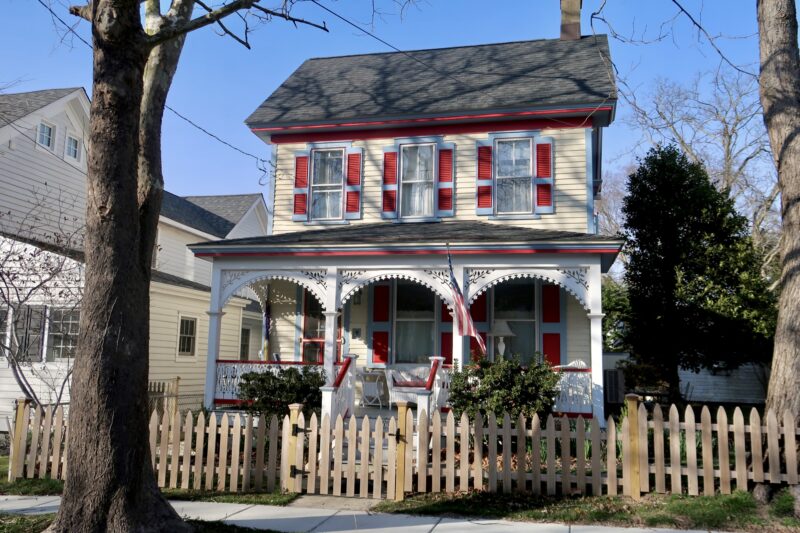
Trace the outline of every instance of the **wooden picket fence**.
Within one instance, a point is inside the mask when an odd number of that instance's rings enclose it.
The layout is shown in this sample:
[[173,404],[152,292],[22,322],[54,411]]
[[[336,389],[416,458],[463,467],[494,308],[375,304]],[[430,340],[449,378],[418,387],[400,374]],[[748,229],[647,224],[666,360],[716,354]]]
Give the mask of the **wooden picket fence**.
[[[693,408],[687,407],[682,418],[676,407],[670,407],[666,418],[658,405],[650,412],[634,398],[628,398],[628,414],[619,428],[610,417],[605,428],[597,421],[554,416],[511,419],[507,414],[499,419],[492,413],[469,420],[466,415],[414,413],[403,404],[387,422],[381,418],[318,419],[314,413],[307,421],[298,404],[281,420],[232,412],[195,415],[153,411],[149,429],[151,460],[160,487],[229,492],[281,490],[300,493],[341,495],[380,499],[400,499],[411,492],[530,492],[536,494],[624,494],[636,498],[647,492],[701,494],[730,493],[733,488],[746,489],[751,482],[798,484],[797,447],[798,425],[789,412],[779,420],[769,411],[763,422],[754,408],[747,423],[741,410],[736,407],[730,424],[726,410],[719,408],[713,421],[708,407],[701,408],[698,422]],[[64,479],[68,424],[61,408],[43,411],[21,404],[16,415],[9,472],[9,479],[41,477]]]

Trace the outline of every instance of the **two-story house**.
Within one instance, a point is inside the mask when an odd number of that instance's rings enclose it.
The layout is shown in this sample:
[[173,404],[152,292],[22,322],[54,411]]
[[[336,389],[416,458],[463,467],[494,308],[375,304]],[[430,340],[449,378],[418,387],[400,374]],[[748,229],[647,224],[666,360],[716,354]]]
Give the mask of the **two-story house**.
[[428,368],[430,356],[443,356],[445,363],[460,366],[476,354],[476,342],[457,334],[447,252],[477,328],[486,341],[490,358],[517,356],[526,362],[540,356],[553,365],[582,373],[590,389],[588,403],[575,411],[603,416],[601,274],[608,270],[619,252],[621,240],[598,235],[594,205],[601,189],[602,130],[615,118],[616,89],[605,35],[563,38],[437,49],[308,59],[245,120],[251,131],[271,147],[275,163],[273,232],[270,236],[197,243],[191,250],[213,263],[206,401],[208,407],[226,398],[241,371],[224,359],[234,359],[220,344],[221,309],[242,286],[256,287],[270,299],[269,354],[274,362],[323,364],[330,382],[341,354],[354,354],[360,369]]
[[[69,402],[69,383],[62,388],[77,346],[82,276],[81,236],[86,206],[86,136],[89,118],[89,100],[82,87],[0,95],[0,276],[3,282],[0,292],[0,346],[21,355],[22,373],[43,403],[53,402],[63,392],[61,400]],[[166,381],[181,377],[180,394],[196,407],[201,403],[205,380],[211,271],[209,263],[196,258],[186,245],[201,240],[262,236],[269,234],[271,221],[262,194],[180,197],[165,191],[159,221],[150,292],[150,381]],[[242,292],[227,303],[220,328],[222,348],[242,359],[258,359],[262,349],[262,313],[252,296]],[[0,349],[0,432],[5,428],[5,416],[11,416],[14,401],[24,394],[4,349]],[[39,280],[52,272],[50,265],[61,264],[58,254],[69,256],[65,263],[71,290],[24,290],[28,280]],[[10,256],[21,257],[21,261],[8,260]],[[21,266],[29,272],[18,272]]]

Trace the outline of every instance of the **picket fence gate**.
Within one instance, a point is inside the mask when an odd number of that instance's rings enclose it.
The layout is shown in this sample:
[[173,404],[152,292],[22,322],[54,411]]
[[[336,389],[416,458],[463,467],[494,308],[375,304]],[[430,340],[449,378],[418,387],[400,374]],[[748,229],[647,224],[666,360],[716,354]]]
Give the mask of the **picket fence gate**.
[[[763,421],[754,408],[746,424],[742,410],[736,407],[730,424],[725,410],[720,408],[713,423],[709,408],[702,407],[698,423],[693,407],[687,407],[682,418],[674,405],[666,417],[658,405],[650,412],[634,397],[627,398],[628,414],[618,429],[612,417],[602,429],[597,420],[548,416],[543,424],[539,417],[511,419],[507,414],[499,419],[492,413],[469,420],[466,415],[414,413],[401,401],[396,416],[386,422],[381,418],[318,419],[315,413],[307,420],[297,403],[282,420],[228,412],[196,415],[154,411],[149,423],[150,460],[160,487],[226,492],[281,491],[381,499],[402,499],[406,493],[466,492],[472,490],[542,494],[623,494],[637,498],[643,493],[727,494],[735,489],[747,489],[749,482],[798,484],[797,437],[799,431],[794,416],[786,412],[780,421],[770,410]],[[34,409],[23,403],[18,408],[12,439],[9,479],[44,477],[64,479],[69,427],[62,408]]]

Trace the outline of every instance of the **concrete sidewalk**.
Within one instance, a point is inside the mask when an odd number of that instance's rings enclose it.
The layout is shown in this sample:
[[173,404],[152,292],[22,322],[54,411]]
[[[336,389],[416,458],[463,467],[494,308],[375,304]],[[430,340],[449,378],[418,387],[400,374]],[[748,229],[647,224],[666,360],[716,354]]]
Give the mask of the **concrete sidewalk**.
[[[239,526],[288,532],[385,533],[393,532],[414,533],[457,533],[461,532],[490,533],[510,532],[515,533],[609,533],[620,530],[629,533],[671,532],[675,530],[663,529],[620,528],[613,527],[513,522],[487,519],[463,519],[375,513],[362,510],[306,507],[297,505],[284,507],[260,505],[186,501],[170,501],[181,517],[206,521],[218,521]],[[53,496],[0,496],[0,513],[33,514],[56,513],[61,497]]]

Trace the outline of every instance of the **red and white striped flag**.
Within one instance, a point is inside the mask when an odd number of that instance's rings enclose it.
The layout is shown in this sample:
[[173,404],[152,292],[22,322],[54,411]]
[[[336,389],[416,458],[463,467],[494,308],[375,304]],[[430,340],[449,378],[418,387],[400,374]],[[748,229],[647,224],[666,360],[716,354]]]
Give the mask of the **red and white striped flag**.
[[450,277],[450,283],[453,294],[454,305],[458,326],[458,332],[460,336],[467,336],[475,338],[483,356],[486,356],[487,352],[485,343],[476,328],[466,304],[464,297],[454,273],[450,253],[448,248],[448,261]]

